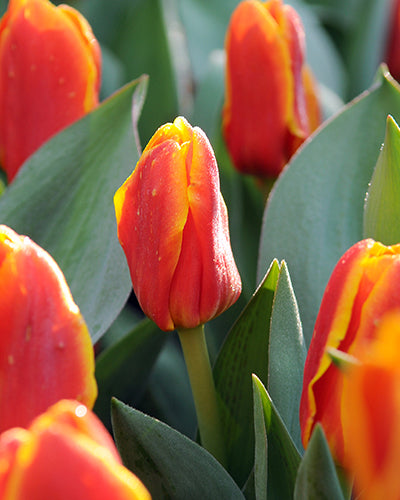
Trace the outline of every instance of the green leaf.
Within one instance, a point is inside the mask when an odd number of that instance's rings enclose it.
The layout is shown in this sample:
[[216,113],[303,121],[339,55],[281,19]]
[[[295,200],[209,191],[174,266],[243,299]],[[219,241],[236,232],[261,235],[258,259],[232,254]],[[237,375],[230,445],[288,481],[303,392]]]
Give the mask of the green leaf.
[[249,477],[254,480],[254,492],[252,496],[257,500],[267,500],[268,465],[268,450],[267,433],[262,396],[256,385],[256,376],[252,374],[253,380],[253,393],[254,415],[254,428],[255,444],[254,463],[253,476]]
[[372,178],[370,186],[368,190],[364,208],[364,238],[370,237],[387,245],[395,244],[400,242],[400,229],[399,225],[400,215],[400,130],[394,119],[389,115],[387,121],[385,138]]
[[[293,498],[293,493],[297,471],[301,458],[281,418],[265,388],[257,376],[253,375],[254,408],[256,439],[255,472],[255,488],[257,500],[266,498],[279,500]],[[265,468],[267,462],[267,482],[265,483],[266,476]],[[264,449],[268,450],[266,459]],[[266,436],[266,443],[262,443]]]
[[171,333],[165,334],[167,339],[161,352],[153,368],[150,376],[145,394],[137,407],[142,411],[155,417],[182,433],[191,438],[196,435],[197,424],[197,420],[191,388],[185,363],[177,336]]
[[98,397],[95,404],[94,411],[110,429],[111,424],[110,415],[110,405],[112,397],[123,398],[131,404],[137,403],[145,390],[150,373],[167,337],[151,320],[145,319],[127,335],[99,355],[96,361],[96,369],[95,374],[99,390]]
[[302,449],[299,420],[299,407],[303,381],[303,375],[306,351],[297,304],[286,263],[282,262],[281,268],[276,290],[272,312],[269,344],[269,360],[268,391],[298,449]]
[[318,424],[314,430],[310,441],[299,468],[295,486],[294,496],[294,500],[344,500],[344,498],[331,454],[322,429]]
[[359,360],[355,357],[348,353],[335,348],[329,347],[325,350],[337,368],[344,372],[355,365],[360,364]]
[[116,190],[130,174],[138,159],[138,153],[135,147],[131,111],[133,99],[135,127],[145,95],[147,80],[143,78],[125,87],[103,103],[94,111],[58,134],[45,144],[25,163],[16,179],[7,189],[0,199],[0,220],[21,234],[26,234],[50,253],[62,269],[73,295],[87,323],[94,343],[103,334],[121,310],[131,290],[131,283],[125,257],[118,241],[113,199]]
[[283,259],[287,262],[298,303],[305,339],[309,343],[322,296],[329,277],[336,263],[347,249],[362,238],[364,197],[383,142],[387,114],[400,118],[400,96],[398,84],[386,73],[381,75],[371,90],[350,104],[339,114],[325,125],[301,148],[281,175],[270,195],[264,216],[258,266],[259,280],[273,258]]
[[[168,25],[164,13],[164,0],[120,0],[111,2],[107,0],[97,0],[93,2],[79,0],[76,4],[76,8],[83,13],[90,23],[95,34],[103,45],[107,46],[118,58],[124,71],[124,82],[132,80],[142,74],[149,75],[148,95],[144,106],[142,118],[139,125],[140,135],[144,146],[159,126],[174,119],[178,113],[177,107],[178,103],[177,88],[176,84],[177,76],[174,71],[169,31],[177,30],[176,24]],[[186,47],[181,43],[182,54]]]
[[149,490],[154,499],[192,500],[217,499],[244,499],[243,494],[223,467],[205,450],[197,444],[160,421],[131,408],[114,399],[112,403],[112,417],[115,439],[124,464],[139,477]]
[[385,51],[392,9],[392,0],[358,0],[355,6],[352,22],[348,27],[342,40],[344,56],[349,76],[349,94],[351,98],[363,91],[371,85],[380,63],[384,61]]
[[253,408],[251,377],[252,373],[256,373],[262,380],[267,381],[270,319],[274,295],[279,275],[279,264],[274,260],[265,278],[249,303],[229,333],[214,366],[214,376],[217,392],[221,401],[222,425],[227,453],[227,469],[240,487],[244,484],[253,467],[254,457]]

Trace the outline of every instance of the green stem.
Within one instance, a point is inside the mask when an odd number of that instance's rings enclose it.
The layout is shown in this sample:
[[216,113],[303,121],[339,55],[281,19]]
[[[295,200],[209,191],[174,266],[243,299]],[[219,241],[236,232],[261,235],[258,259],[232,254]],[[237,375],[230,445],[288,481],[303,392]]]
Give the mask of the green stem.
[[221,429],[217,398],[211,367],[204,332],[204,324],[195,328],[178,330],[180,340],[185,360],[193,395],[202,445],[223,465],[225,464],[225,452]]

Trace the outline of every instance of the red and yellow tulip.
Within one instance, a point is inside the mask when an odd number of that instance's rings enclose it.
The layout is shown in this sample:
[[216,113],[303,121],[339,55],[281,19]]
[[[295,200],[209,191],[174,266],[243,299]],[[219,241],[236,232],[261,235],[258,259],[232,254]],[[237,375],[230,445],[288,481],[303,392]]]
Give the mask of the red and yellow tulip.
[[87,21],[74,9],[65,5],[55,6],[47,0],[10,0],[8,9],[0,22],[0,164],[6,172],[9,181],[13,180],[23,162],[51,136],[93,109],[98,103],[100,79],[100,47]]
[[380,498],[388,500],[396,500],[400,498],[400,476],[398,470],[400,459],[400,399],[399,395],[400,381],[400,309],[386,314],[378,326],[375,339],[365,351],[358,355],[358,364],[349,369],[344,378],[343,391],[343,409],[342,414],[343,434],[346,450],[346,465],[350,475],[354,476],[356,489],[363,500],[374,500]]
[[4,500],[80,499],[91,500],[150,500],[150,494],[138,478],[122,465],[120,458],[111,437],[98,419],[90,410],[80,403],[72,400],[61,400],[35,419],[29,428],[12,428],[0,435],[0,497]]
[[343,462],[345,451],[345,444],[343,438],[342,419],[345,408],[343,397],[343,373],[333,363],[327,351],[330,347],[357,357],[376,336],[376,327],[385,313],[400,306],[400,245],[386,246],[370,239],[359,242],[350,248],[340,259],[331,276],[324,294],[316,322],[304,369],[303,389],[300,407],[300,419],[303,443],[306,448],[316,422],[321,423],[334,456],[338,462]]
[[25,427],[39,414],[62,398],[74,398],[91,408],[97,396],[97,387],[94,375],[94,354],[88,330],[78,307],[74,302],[62,272],[50,255],[27,237],[19,235],[6,226],[0,226],[0,422],[0,432],[15,426]]
[[234,164],[239,171],[261,177],[276,178],[299,146],[320,123],[320,113],[312,73],[304,62],[305,43],[303,26],[299,17],[292,7],[285,5],[279,0],[271,0],[264,2],[257,0],[245,0],[240,3],[232,14],[226,37],[226,92],[223,113],[223,132],[227,146]]
[[235,264],[230,245],[227,210],[219,188],[219,177],[217,163],[209,141],[202,130],[192,126],[180,116],[172,123],[166,124],[158,129],[146,147],[133,173],[117,191],[114,198],[119,240],[125,252],[135,293],[144,312],[162,329],[166,331],[178,328],[193,328],[215,317],[236,301],[241,291],[241,280]]

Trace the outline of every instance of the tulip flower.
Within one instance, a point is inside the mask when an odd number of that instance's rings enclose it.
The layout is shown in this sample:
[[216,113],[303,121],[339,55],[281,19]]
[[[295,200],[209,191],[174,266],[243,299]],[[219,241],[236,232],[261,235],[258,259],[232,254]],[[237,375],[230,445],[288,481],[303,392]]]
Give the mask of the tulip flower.
[[28,429],[14,428],[4,432],[0,437],[0,495],[3,500],[41,500],[45,498],[51,499],[120,500],[150,500],[150,494],[138,478],[122,465],[120,458],[111,437],[98,419],[87,407],[73,400],[61,400],[35,419]]
[[193,328],[206,322],[221,313],[236,301],[241,291],[241,281],[235,264],[230,245],[227,210],[219,189],[218,167],[210,143],[202,130],[196,127],[192,128],[184,118],[180,118],[159,128],[149,142],[132,174],[118,190],[114,198],[119,240],[126,255],[134,290],[143,311],[165,332],[179,328]]
[[47,0],[10,0],[8,8],[0,23],[0,162],[7,174],[8,182],[13,180],[23,162],[50,137],[97,106],[100,81],[100,48],[87,21],[74,9],[65,5],[55,6]]
[[245,0],[240,3],[232,14],[226,37],[226,92],[223,113],[223,132],[228,150],[235,166],[240,172],[257,176],[261,178],[276,178],[298,147],[320,123],[320,112],[317,100],[314,81],[310,70],[304,62],[305,43],[303,26],[299,17],[293,8],[282,4],[281,0],[272,0],[265,2],[257,0]]
[[391,15],[389,16],[390,20],[389,32],[386,44],[384,59],[392,76],[398,80],[400,80],[400,0],[392,0]]
[[342,420],[344,405],[342,393],[343,385],[343,373],[332,362],[327,350],[334,348],[357,358],[359,353],[376,337],[376,326],[386,312],[400,306],[400,245],[386,246],[371,239],[366,239],[352,246],[340,259],[331,276],[324,294],[316,322],[304,369],[303,389],[300,406],[300,420],[303,443],[306,447],[316,422],[321,422],[335,459],[339,462],[343,462],[345,452],[343,439]]
[[359,363],[350,369],[345,375],[343,389],[343,412],[342,416],[344,440],[346,447],[346,465],[349,472],[355,479],[355,487],[363,500],[374,500],[380,498],[388,500],[400,498],[400,477],[398,470],[400,459],[400,400],[399,396],[400,378],[400,309],[386,314],[378,326],[375,339],[358,357]]
[[97,393],[97,388],[94,376],[94,355],[89,333],[78,307],[74,302],[62,272],[49,254],[27,237],[19,235],[6,226],[0,226],[0,428],[0,432],[15,426],[26,427],[37,415],[62,398],[74,398],[89,407],[93,406]]

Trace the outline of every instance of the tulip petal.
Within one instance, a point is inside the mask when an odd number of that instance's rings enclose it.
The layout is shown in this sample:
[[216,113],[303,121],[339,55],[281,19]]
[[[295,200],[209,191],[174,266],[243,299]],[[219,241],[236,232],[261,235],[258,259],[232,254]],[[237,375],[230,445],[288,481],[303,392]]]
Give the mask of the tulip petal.
[[62,398],[75,398],[92,408],[97,394],[97,389],[94,377],[94,356],[89,333],[78,308],[73,300],[63,274],[50,256],[27,237],[20,236],[5,226],[0,226],[0,309],[1,325],[0,348],[0,431],[15,426],[26,426],[37,415]]
[[11,0],[6,14],[0,23],[0,161],[8,176],[9,182],[13,179],[24,160],[55,133],[79,118],[98,104],[98,95],[100,79],[100,49],[87,23],[79,13],[70,7],[56,7],[47,0]]
[[[171,282],[180,254],[183,230],[188,216],[187,177],[185,159],[179,144],[169,138],[163,142],[164,133],[160,131],[156,138],[160,141],[153,147],[145,150],[133,173],[116,193],[114,198],[118,228],[118,236],[127,257],[135,293],[144,312],[164,330],[174,330],[174,325],[169,309],[169,298]],[[148,304],[152,305],[150,310]]]
[[387,247],[370,239],[359,242],[349,249],[339,262],[332,274],[324,295],[316,323],[305,366],[300,411],[303,444],[306,446],[316,423],[321,422],[336,459],[342,462],[345,454],[341,422],[344,409],[342,396],[344,377],[341,371],[332,364],[327,349],[334,348],[356,357],[367,348],[376,335],[376,326],[387,311],[399,306],[400,288],[400,245]]
[[28,430],[15,428],[6,432],[0,439],[0,460],[8,467],[3,483],[3,500],[40,500],[44,498],[62,499],[67,498],[84,498],[88,500],[123,500],[138,499],[149,500],[150,496],[140,480],[123,466],[110,436],[97,418],[87,408],[75,401],[62,400],[45,413],[36,418]]
[[240,3],[232,16],[231,23],[232,29],[227,31],[226,50],[231,61],[228,61],[227,71],[226,105],[224,109],[224,128],[228,147],[236,166],[247,165],[246,173],[251,173],[249,169],[253,168],[255,173],[262,169],[267,157],[279,170],[286,161],[284,154],[285,148],[286,125],[293,99],[293,80],[290,71],[290,54],[281,33],[279,25],[261,2],[253,0]]
[[400,414],[400,401],[398,390],[400,379],[399,355],[400,351],[400,311],[398,307],[384,316],[378,328],[375,339],[359,357],[359,364],[353,367],[346,376],[343,391],[343,432],[347,448],[346,465],[351,473],[355,474],[356,488],[366,500],[378,498],[397,498],[400,490],[400,478],[398,471],[400,440],[399,418]]

